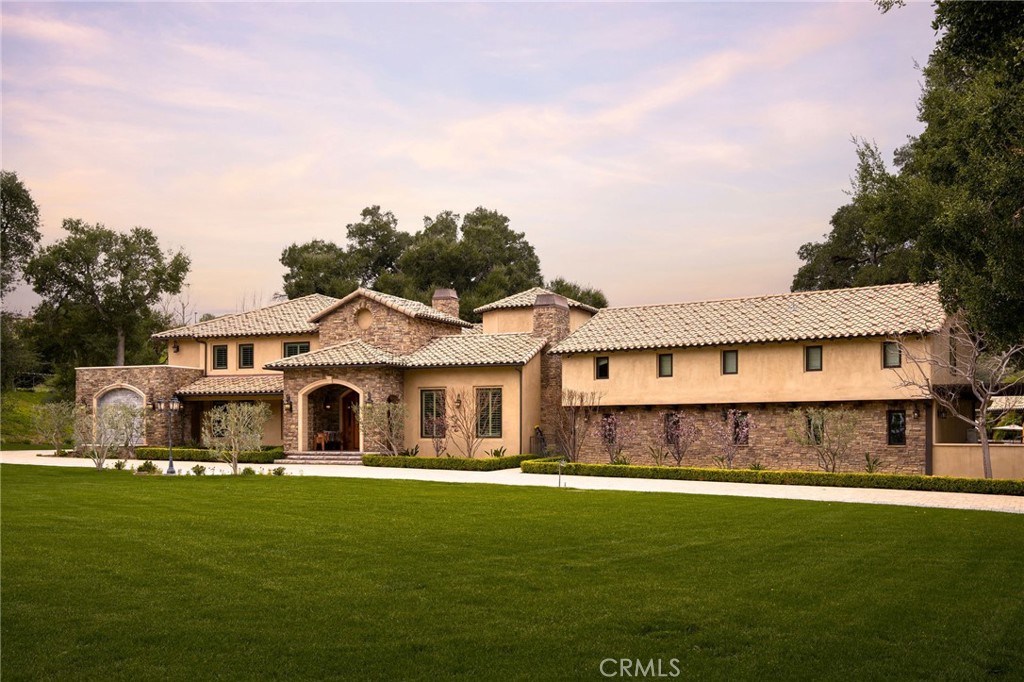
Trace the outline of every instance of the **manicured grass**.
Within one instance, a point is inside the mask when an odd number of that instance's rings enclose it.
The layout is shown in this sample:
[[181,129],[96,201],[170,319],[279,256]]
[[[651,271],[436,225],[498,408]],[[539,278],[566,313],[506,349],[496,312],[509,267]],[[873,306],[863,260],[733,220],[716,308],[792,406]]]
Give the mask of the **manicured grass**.
[[599,663],[607,658],[678,660],[681,680],[1021,679],[1024,675],[1024,516],[979,512],[736,498],[306,477],[135,477],[124,472],[2,466],[2,679],[108,679],[599,680]]

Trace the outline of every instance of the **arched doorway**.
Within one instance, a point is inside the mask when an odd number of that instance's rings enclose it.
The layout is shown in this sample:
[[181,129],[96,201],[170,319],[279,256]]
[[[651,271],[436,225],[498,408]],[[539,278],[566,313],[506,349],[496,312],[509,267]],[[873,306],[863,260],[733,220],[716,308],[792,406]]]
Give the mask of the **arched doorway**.
[[345,385],[332,383],[319,386],[305,395],[305,439],[308,450],[339,451],[355,452],[360,450],[360,435],[358,415],[360,401],[359,392]]

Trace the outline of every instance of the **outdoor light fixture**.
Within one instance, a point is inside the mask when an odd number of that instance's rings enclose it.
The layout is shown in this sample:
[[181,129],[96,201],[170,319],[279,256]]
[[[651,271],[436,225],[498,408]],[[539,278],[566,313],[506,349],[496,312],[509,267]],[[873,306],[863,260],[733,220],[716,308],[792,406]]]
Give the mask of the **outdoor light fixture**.
[[920,418],[920,411],[919,407],[915,405],[912,415],[915,420]]
[[373,402],[372,392],[368,391],[367,394],[367,401],[366,399],[367,404],[373,404],[374,400]]
[[938,411],[938,417],[941,419],[945,419],[948,415],[946,410],[944,407],[940,407]]
[[288,412],[292,412],[293,407],[292,402],[290,396],[286,395],[284,401],[284,409]]
[[172,347],[174,353],[178,353],[180,349],[178,343],[174,342]]
[[155,409],[167,414],[168,454],[169,463],[166,475],[175,475],[172,446],[173,446],[173,415],[182,408],[182,403],[176,396],[172,396],[168,399],[159,399],[155,401]]
[[461,396],[457,396],[455,402],[455,407],[459,410],[462,406],[462,400]]

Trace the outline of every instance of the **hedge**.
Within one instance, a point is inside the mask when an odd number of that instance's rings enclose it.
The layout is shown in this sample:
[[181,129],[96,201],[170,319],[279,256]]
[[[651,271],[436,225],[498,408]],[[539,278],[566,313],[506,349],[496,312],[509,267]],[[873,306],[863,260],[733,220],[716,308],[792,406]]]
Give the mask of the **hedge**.
[[478,471],[492,471],[519,467],[525,461],[535,459],[537,455],[527,454],[469,459],[467,458],[390,456],[369,454],[364,454],[361,460],[364,466],[403,468]]
[[[238,463],[255,464],[269,464],[284,457],[283,447],[267,448],[260,451],[240,453]],[[172,449],[174,461],[217,461],[215,456],[208,449],[176,447]],[[136,447],[135,452],[136,459],[149,460],[166,460],[168,456],[168,449],[157,447]]]
[[[661,479],[829,487],[872,488],[1013,495],[1024,496],[1024,480],[976,479],[902,474],[834,473],[807,471],[744,470],[573,463],[565,463],[561,473],[568,475]],[[522,463],[521,468],[524,473],[555,474],[559,473],[559,463],[550,461],[530,460]]]

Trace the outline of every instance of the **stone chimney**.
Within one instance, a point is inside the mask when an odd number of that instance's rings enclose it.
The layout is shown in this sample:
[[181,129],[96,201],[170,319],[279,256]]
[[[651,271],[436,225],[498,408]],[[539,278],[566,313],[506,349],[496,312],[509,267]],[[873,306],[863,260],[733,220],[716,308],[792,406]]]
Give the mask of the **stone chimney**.
[[440,312],[444,313],[459,319],[459,298],[455,289],[447,288],[440,288],[435,290],[432,299],[432,307]]
[[569,335],[570,317],[568,304],[565,297],[555,294],[538,294],[533,310],[533,336],[544,338],[548,341],[540,355],[541,405],[541,428],[548,446],[555,446],[556,425],[562,397],[562,359],[560,355],[549,354],[550,349]]

